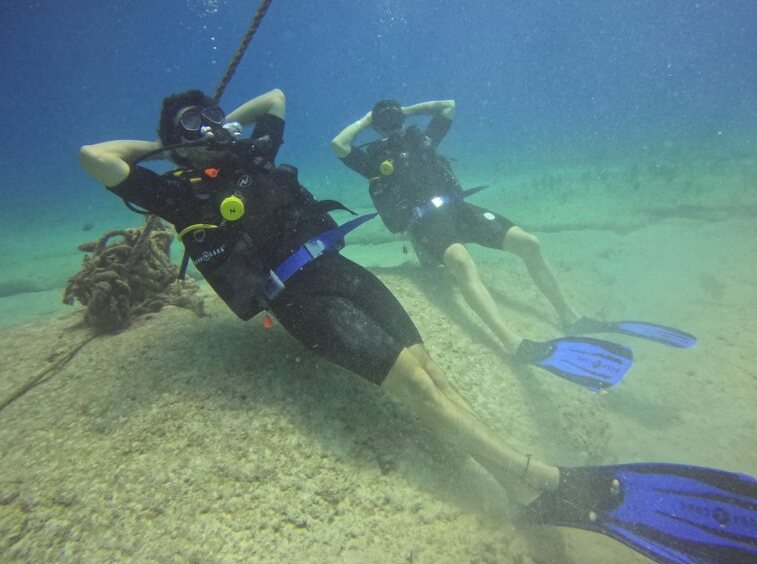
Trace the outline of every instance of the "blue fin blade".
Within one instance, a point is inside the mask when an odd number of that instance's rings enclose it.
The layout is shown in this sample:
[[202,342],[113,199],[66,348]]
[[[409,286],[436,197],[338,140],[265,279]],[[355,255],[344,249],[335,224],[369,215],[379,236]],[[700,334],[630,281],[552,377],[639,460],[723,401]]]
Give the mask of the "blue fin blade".
[[668,346],[680,348],[691,348],[697,343],[697,339],[694,335],[678,329],[653,323],[641,321],[627,321],[607,322],[587,317],[583,317],[565,327],[567,334],[578,335],[589,333],[621,333],[657,342]]
[[689,348],[694,346],[697,342],[697,338],[692,334],[673,328],[648,322],[630,321],[623,321],[610,324],[615,332],[626,334],[655,341],[668,346],[680,348]]
[[[639,463],[625,465],[561,468],[560,484],[557,490],[546,492],[524,509],[522,518],[526,523],[546,524],[579,528],[607,535],[658,562],[669,564],[701,564],[757,562],[757,481],[751,476],[702,467],[659,463]],[[617,480],[619,487],[612,485]]]
[[632,547],[657,561],[666,563],[737,562],[757,561],[757,482],[753,477],[706,468],[668,464],[632,464],[615,467],[615,477],[620,481],[623,493],[623,502],[614,510],[598,518],[606,523],[606,534]]
[[621,382],[632,365],[632,351],[627,347],[615,343],[583,337],[569,337],[536,344],[543,347],[543,358],[530,358],[528,362],[545,369],[563,378],[596,392],[613,386]]

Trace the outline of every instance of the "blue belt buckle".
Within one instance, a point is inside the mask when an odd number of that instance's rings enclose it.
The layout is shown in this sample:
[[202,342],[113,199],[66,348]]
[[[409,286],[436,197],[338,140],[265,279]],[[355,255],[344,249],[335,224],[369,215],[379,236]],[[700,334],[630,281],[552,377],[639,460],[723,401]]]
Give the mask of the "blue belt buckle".
[[433,209],[442,207],[450,201],[449,197],[445,195],[440,196],[436,196],[420,206],[414,207],[411,211],[410,221],[416,221],[421,218]]
[[307,241],[303,246],[308,252],[311,256],[314,259],[321,255],[325,250],[325,244],[319,239],[312,239]]

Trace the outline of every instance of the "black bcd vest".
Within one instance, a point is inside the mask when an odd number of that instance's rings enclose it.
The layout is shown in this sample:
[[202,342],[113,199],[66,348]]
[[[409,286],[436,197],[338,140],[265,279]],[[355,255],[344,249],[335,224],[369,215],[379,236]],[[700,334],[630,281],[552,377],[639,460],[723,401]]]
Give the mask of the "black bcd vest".
[[[428,201],[433,197],[445,194],[461,194],[462,189],[447,160],[436,152],[430,141],[417,126],[411,126],[402,132],[388,137],[369,145],[366,150],[371,174],[369,192],[374,205],[386,227],[393,233],[405,231],[410,221],[412,209]],[[390,161],[392,173],[382,175],[381,164]]]

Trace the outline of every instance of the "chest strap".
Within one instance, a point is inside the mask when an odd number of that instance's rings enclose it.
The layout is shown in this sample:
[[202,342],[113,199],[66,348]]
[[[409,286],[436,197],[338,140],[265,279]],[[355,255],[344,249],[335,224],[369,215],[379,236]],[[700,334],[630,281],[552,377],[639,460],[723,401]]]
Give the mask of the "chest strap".
[[418,206],[414,207],[411,211],[410,221],[414,222],[420,219],[431,211],[454,202],[460,201],[467,197],[472,195],[489,186],[487,185],[481,185],[464,191],[459,195],[447,195],[435,196],[428,201]]
[[271,302],[285,287],[285,283],[306,265],[325,253],[333,250],[340,251],[344,246],[344,236],[364,223],[378,215],[374,212],[360,216],[332,229],[326,231],[309,240],[296,250],[276,268],[270,271],[270,275],[263,292],[266,298]]

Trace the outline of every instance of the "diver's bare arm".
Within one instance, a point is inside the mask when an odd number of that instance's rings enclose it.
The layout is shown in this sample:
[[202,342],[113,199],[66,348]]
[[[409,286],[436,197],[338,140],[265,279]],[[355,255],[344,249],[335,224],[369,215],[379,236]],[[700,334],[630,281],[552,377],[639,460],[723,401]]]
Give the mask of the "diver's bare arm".
[[79,157],[81,163],[86,172],[105,185],[110,187],[119,184],[128,176],[131,163],[141,159],[145,155],[162,147],[159,141],[115,140],[81,147]]
[[402,108],[403,113],[407,116],[420,115],[440,115],[448,119],[453,120],[455,113],[455,100],[443,100],[439,101],[430,101],[408,106]]
[[266,93],[256,97],[246,102],[231,112],[226,117],[226,121],[236,121],[243,125],[253,123],[264,115],[270,114],[285,120],[285,111],[286,105],[285,96],[282,90],[278,89],[274,89]]
[[372,112],[369,111],[365,116],[347,126],[338,134],[334,138],[331,142],[331,147],[339,158],[345,158],[351,151],[353,142],[359,133],[364,129],[370,126],[372,122]]

